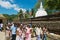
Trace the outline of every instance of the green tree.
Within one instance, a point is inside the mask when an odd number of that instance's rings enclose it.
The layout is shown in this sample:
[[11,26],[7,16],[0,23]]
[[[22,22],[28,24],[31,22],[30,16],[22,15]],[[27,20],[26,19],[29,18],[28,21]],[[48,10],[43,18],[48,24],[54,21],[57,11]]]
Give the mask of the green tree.
[[25,14],[25,18],[29,18],[30,17],[29,13],[29,10],[27,10]]
[[19,19],[24,18],[23,15],[23,11],[21,9],[18,14],[18,16],[21,18]]
[[14,14],[11,14],[13,15],[3,14],[7,19],[9,21],[13,21],[14,18],[18,16]]
[[31,9],[31,15],[30,13],[31,16],[35,17],[35,10],[33,9]]
[[19,17],[21,24],[22,22],[23,17],[24,19],[23,12],[21,9],[18,13],[18,17]]

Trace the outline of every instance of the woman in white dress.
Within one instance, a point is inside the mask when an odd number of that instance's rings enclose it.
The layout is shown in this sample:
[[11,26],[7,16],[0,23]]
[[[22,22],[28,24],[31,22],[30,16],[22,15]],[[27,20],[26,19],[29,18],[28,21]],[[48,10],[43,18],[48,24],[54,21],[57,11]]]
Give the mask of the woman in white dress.
[[16,40],[23,40],[22,35],[22,28],[20,27],[17,28],[17,34],[16,32],[17,36],[16,34]]

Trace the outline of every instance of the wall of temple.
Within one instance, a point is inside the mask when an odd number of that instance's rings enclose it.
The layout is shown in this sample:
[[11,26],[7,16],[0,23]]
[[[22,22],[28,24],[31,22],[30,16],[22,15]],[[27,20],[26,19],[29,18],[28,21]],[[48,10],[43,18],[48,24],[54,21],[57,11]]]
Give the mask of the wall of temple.
[[49,16],[47,16],[35,18],[31,18],[23,20],[22,23],[28,24],[32,24],[34,27],[37,26],[42,26],[40,27],[46,26],[50,32],[52,32],[56,33],[60,32],[60,16],[58,15],[59,16],[51,15]]

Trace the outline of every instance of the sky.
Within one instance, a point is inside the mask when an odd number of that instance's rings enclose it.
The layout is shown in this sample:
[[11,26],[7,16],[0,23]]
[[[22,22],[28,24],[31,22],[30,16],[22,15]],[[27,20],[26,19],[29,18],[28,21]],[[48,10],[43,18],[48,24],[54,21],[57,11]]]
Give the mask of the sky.
[[38,1],[36,0],[0,0],[0,14],[9,14],[9,15],[13,14],[17,14],[21,8],[24,12],[28,9],[32,9],[36,3]]

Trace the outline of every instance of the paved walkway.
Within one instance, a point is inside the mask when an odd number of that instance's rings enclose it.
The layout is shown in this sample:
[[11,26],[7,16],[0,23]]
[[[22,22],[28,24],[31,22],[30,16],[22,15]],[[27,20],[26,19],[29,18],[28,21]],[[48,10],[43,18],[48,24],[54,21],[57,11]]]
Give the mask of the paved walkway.
[[[35,37],[30,40],[36,40],[36,37]],[[42,40],[41,38],[40,40]]]
[[32,39],[32,40],[36,40],[36,37],[35,37],[33,38]]
[[5,33],[4,32],[0,32],[0,40],[5,40]]
[[[0,32],[0,40],[5,40],[5,32]],[[33,38],[32,39],[32,40],[36,40],[36,37],[35,37]],[[50,40],[50,38],[46,38],[49,40]]]

